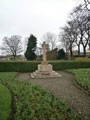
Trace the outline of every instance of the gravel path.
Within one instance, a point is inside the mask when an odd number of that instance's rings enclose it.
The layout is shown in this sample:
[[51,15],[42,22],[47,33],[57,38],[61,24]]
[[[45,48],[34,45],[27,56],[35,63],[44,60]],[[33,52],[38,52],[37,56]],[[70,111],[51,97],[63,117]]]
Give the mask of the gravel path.
[[59,78],[45,79],[32,79],[31,80],[30,73],[19,73],[17,76],[17,77],[22,79],[25,80],[29,80],[29,81],[34,83],[37,84],[38,84],[47,89],[54,95],[60,98],[61,99],[66,101],[70,106],[71,107],[75,109],[78,113],[84,116],[88,116],[90,120],[90,96],[89,96],[78,88],[75,84],[74,81],[74,76],[71,74],[67,72],[62,71],[58,72],[63,76]]

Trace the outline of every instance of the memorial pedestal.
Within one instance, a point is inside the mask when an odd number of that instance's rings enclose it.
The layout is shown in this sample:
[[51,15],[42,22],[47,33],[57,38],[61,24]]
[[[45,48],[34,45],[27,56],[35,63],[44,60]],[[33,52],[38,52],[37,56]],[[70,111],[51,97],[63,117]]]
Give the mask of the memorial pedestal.
[[46,46],[45,41],[42,46],[43,46],[43,60],[39,66],[38,64],[38,70],[34,71],[36,72],[31,73],[31,77],[34,78],[48,78],[61,77],[61,75],[60,74],[55,72],[55,70],[54,72],[51,64],[48,64],[46,57]]
[[36,72],[31,73],[31,77],[34,78],[52,78],[61,77],[61,75],[60,74],[55,72],[54,70],[53,72],[52,65],[50,64],[43,65],[41,64],[39,65],[38,66],[38,70],[34,71]]

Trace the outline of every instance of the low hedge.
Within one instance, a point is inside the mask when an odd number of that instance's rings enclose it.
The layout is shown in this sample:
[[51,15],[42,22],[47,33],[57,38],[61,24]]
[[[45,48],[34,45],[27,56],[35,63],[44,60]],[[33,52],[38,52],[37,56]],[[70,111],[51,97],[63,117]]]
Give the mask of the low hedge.
[[31,72],[37,69],[37,64],[38,66],[39,62],[0,62],[0,72]]
[[[41,63],[39,62],[0,62],[0,72],[32,72],[36,70],[37,69],[37,65]],[[62,61],[64,62],[57,61],[59,62],[55,61],[56,62],[50,62],[48,63],[53,65],[53,69],[58,71],[59,70],[73,69],[84,68],[90,68],[90,61],[80,61],[82,62],[78,61]]]
[[65,61],[61,62],[50,62],[52,63],[49,63],[53,65],[53,69],[56,70],[61,70],[72,69],[85,68],[90,68],[90,61],[68,61],[64,62]]

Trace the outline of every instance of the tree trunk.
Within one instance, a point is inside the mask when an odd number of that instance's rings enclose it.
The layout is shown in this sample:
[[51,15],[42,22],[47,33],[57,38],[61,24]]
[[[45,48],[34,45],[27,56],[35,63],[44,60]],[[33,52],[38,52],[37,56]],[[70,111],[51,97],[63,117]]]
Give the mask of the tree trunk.
[[89,38],[88,47],[89,45],[89,51],[90,49],[90,40]]
[[80,45],[78,45],[78,57],[80,57]]
[[85,58],[86,56],[86,49],[88,42],[84,45],[84,43],[82,43],[83,49],[83,53],[85,54],[83,54]]
[[72,47],[71,46],[70,51],[71,59],[73,56]]
[[16,55],[13,55],[13,59],[16,60]]
[[84,57],[86,57],[86,47],[83,46]]

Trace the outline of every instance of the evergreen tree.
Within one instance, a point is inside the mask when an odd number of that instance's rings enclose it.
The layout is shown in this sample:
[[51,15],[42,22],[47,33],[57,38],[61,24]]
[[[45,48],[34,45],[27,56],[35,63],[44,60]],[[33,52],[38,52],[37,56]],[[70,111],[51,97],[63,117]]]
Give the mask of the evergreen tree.
[[26,48],[25,56],[27,59],[28,60],[35,60],[36,58],[35,49],[36,51],[37,42],[37,38],[33,35],[31,34],[29,38],[28,39],[27,50]]
[[63,49],[60,49],[58,52],[57,59],[64,59],[65,57],[65,53]]

